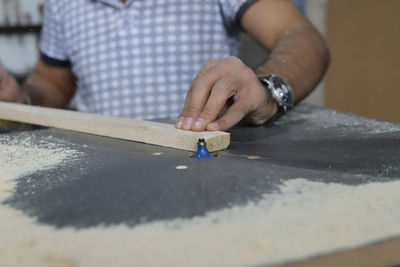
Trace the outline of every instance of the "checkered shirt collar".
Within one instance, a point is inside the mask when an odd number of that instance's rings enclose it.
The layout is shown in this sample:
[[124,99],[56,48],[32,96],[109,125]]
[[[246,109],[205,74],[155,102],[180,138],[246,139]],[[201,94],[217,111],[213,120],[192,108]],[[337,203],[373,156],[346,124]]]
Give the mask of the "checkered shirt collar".
[[95,1],[101,2],[103,3],[110,6],[117,8],[123,8],[127,6],[132,2],[135,0],[127,0],[125,4],[123,3],[119,0],[92,0]]

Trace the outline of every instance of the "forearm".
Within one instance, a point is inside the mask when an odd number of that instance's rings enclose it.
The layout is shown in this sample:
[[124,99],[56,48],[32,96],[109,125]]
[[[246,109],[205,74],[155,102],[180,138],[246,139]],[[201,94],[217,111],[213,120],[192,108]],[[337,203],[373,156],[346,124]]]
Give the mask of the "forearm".
[[303,24],[292,26],[282,32],[276,45],[272,51],[267,61],[256,70],[257,75],[270,74],[275,74],[285,79],[292,86],[295,96],[296,102],[299,102],[311,92],[321,80],[329,64],[329,52],[326,43],[319,33],[308,22]]
[[64,78],[65,74],[63,75],[59,75],[57,70],[46,70],[43,63],[39,63],[35,69],[28,77],[21,87],[24,92],[28,95],[30,100],[30,104],[44,106],[48,107],[63,108],[67,105],[73,94],[74,89],[71,89],[75,84],[68,81],[72,78],[68,77],[68,79]]
[[30,74],[26,81],[21,85],[21,88],[27,96],[29,104],[54,107],[59,107],[61,103],[58,103],[57,99],[53,99],[53,95],[50,96],[45,92],[53,90],[49,90],[50,85],[35,71]]

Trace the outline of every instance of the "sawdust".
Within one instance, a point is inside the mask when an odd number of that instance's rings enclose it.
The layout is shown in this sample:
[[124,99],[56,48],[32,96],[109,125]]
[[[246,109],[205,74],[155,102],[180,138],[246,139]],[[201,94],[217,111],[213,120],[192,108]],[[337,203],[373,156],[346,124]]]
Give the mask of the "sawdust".
[[184,170],[188,169],[188,166],[184,165],[179,165],[175,167],[177,170]]
[[[46,169],[51,168],[66,161],[67,160],[77,156],[79,152],[75,150],[66,148],[61,141],[49,136],[38,138],[36,135],[28,133],[22,133],[20,134],[0,135],[0,169],[1,191],[11,193],[14,191],[13,189],[16,177],[17,178],[24,175],[28,175],[33,172]],[[4,194],[0,196],[0,201],[4,200]]]
[[[294,179],[283,182],[279,191],[264,196],[259,202],[208,213],[202,217],[145,223],[132,228],[125,225],[92,228],[79,230],[68,228],[56,229],[50,226],[37,224],[34,218],[27,217],[22,212],[0,204],[0,266],[251,266],[261,264],[272,264],[311,256],[329,251],[357,246],[394,236],[400,235],[400,181],[352,186],[337,184],[327,184],[300,179]],[[0,136],[0,187],[13,191],[12,183],[17,178],[40,169],[51,168],[76,155],[76,151],[68,150],[56,143],[44,145],[33,143],[27,137],[23,144],[8,139],[7,143]],[[12,192],[0,192],[1,203]]]
[[251,160],[256,160],[261,159],[261,157],[256,155],[251,155],[246,157]]
[[[392,123],[388,122],[355,115],[334,110],[324,109],[319,110],[315,110],[311,113],[291,113],[290,116],[286,116],[283,120],[277,120],[277,124],[290,122],[295,123],[304,119],[305,128],[315,131],[321,130],[325,131],[332,128],[343,127],[347,128],[344,134],[347,135],[352,132],[364,135],[379,134],[400,132],[400,128],[399,124]],[[298,109],[302,109],[301,105]]]

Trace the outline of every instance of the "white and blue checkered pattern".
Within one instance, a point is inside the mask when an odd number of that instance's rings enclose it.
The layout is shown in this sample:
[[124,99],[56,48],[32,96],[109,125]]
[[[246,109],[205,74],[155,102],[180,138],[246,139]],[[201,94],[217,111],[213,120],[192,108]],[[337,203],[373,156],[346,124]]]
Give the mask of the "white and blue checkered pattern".
[[43,60],[48,63],[60,66],[71,66],[78,80],[77,90],[71,104],[80,111],[141,119],[149,119],[176,116],[181,112],[186,94],[193,78],[207,60],[214,58],[222,58],[237,54],[239,44],[238,35],[240,26],[237,22],[238,14],[243,12],[244,7],[255,1],[237,0],[129,0],[124,4],[117,0],[48,0],[45,5],[45,15],[40,48]]

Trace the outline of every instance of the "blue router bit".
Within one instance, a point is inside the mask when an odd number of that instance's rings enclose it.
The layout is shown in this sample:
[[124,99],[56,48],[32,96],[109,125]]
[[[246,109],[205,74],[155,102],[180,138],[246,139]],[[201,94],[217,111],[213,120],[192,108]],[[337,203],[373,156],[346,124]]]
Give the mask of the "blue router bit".
[[198,149],[195,155],[194,155],[190,158],[214,158],[214,156],[208,152],[206,145],[206,142],[204,138],[200,138],[198,142]]

